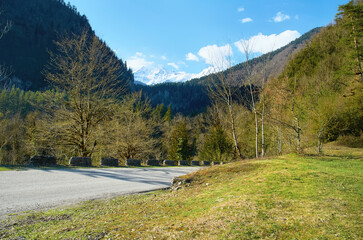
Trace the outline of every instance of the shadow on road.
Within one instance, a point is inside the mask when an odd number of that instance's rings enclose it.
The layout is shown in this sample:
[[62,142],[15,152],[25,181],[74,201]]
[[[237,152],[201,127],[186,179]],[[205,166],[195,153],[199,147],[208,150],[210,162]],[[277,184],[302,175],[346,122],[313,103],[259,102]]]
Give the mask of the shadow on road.
[[[186,171],[185,169],[171,168],[121,168],[115,169],[112,168],[108,169],[39,169],[47,172],[66,172],[71,173],[78,174],[92,178],[109,178],[117,180],[138,183],[143,183],[153,185],[169,185],[172,176],[179,176],[187,174],[192,171]],[[193,168],[193,170],[197,170],[197,168]]]

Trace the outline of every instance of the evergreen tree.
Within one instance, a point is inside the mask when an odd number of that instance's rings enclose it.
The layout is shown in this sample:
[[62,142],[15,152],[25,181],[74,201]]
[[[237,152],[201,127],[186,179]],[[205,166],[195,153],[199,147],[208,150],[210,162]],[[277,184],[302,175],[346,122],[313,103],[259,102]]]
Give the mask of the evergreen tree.
[[179,121],[172,131],[169,146],[168,156],[170,160],[190,160],[192,156],[193,152],[193,144],[189,142],[191,142],[190,138],[191,138],[186,125],[184,121]]
[[233,144],[228,138],[225,132],[219,123],[218,125],[213,126],[210,131],[206,137],[204,141],[203,147],[200,152],[199,158],[200,160],[213,161],[221,162],[224,161],[229,161],[233,156]]

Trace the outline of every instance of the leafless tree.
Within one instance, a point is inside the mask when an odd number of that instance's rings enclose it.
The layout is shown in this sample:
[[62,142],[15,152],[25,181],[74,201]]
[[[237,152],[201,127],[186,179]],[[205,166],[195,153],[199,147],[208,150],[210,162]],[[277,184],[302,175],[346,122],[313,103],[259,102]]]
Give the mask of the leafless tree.
[[80,36],[74,35],[71,37],[65,37],[56,43],[58,54],[50,53],[50,62],[44,73],[48,81],[67,93],[67,98],[62,100],[60,106],[52,106],[52,110],[53,116],[68,123],[62,125],[59,130],[59,133],[62,137],[64,144],[75,146],[78,150],[78,154],[85,157],[91,156],[97,143],[93,133],[96,127],[111,114],[110,106],[120,94],[124,94],[128,87],[128,79],[122,79],[125,67],[99,38],[85,30]]
[[[9,32],[12,26],[12,22],[9,20],[4,23],[0,22],[0,39],[2,39],[5,34]],[[3,65],[0,65],[0,82],[1,82],[7,78],[11,75],[11,69]],[[1,16],[2,12],[0,9],[0,14]]]
[[[3,23],[1,21],[0,26],[0,39],[2,39],[5,34],[9,32],[12,26],[12,21],[8,20],[7,21]],[[2,12],[0,9],[0,14],[1,16]]]
[[[218,109],[218,105],[226,106],[228,112],[228,116],[230,128],[230,132],[231,132],[234,145],[234,149],[238,157],[242,159],[242,155],[238,144],[238,140],[236,132],[236,122],[235,115],[233,109],[234,100],[233,97],[234,93],[237,88],[231,84],[228,72],[228,70],[224,71],[223,72],[221,68],[220,71],[210,76],[213,76],[209,80],[208,90],[208,94],[215,109]],[[228,65],[231,68],[231,59],[227,59],[227,63],[220,63],[217,65],[224,66]],[[219,59],[220,61],[224,61],[223,59]]]
[[241,46],[246,59],[246,68],[245,81],[247,84],[249,88],[250,96],[250,107],[253,113],[254,113],[255,123],[255,155],[257,159],[259,156],[259,123],[258,125],[259,120],[257,108],[257,94],[259,94],[255,91],[255,87],[253,85],[253,78],[252,67],[250,62],[250,58],[252,49],[252,44],[248,41],[243,41],[245,42],[241,42]]

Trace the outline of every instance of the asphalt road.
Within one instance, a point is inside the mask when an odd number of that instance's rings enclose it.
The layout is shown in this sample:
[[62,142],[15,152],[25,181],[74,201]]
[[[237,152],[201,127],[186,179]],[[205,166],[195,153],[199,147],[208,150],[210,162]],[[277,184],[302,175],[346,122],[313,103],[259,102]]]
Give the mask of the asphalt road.
[[116,168],[94,169],[62,169],[50,170],[34,169],[22,171],[6,171],[0,172],[0,216],[23,211],[43,209],[76,203],[85,200],[113,197],[119,195],[149,191],[169,187],[173,177],[184,175],[200,169],[196,167],[169,167],[165,168]]

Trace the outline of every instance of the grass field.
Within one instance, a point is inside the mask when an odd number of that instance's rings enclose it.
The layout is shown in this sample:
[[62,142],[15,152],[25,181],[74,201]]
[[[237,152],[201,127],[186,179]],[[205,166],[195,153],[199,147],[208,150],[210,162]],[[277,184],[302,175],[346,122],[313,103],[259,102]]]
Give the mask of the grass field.
[[221,166],[206,168],[198,172],[184,176],[187,181],[180,190],[171,192],[167,190],[97,201],[88,201],[69,208],[29,213],[7,219],[0,226],[0,239],[9,239],[17,237],[25,237],[29,239],[261,239],[363,239],[363,149],[343,147],[331,144],[327,146],[323,156],[289,154],[275,158],[243,161]]

